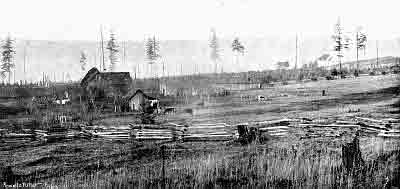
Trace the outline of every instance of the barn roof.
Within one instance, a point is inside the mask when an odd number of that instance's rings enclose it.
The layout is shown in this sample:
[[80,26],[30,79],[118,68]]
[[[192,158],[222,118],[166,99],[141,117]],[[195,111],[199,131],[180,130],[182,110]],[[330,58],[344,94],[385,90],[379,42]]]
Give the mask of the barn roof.
[[125,82],[131,80],[129,72],[100,72],[99,74],[101,78],[102,79],[108,81],[112,82],[110,83],[116,83],[114,84]]
[[96,76],[99,76],[101,80],[104,80],[109,82],[110,84],[115,85],[123,85],[130,84],[130,83],[132,80],[129,72],[100,72],[97,68],[93,67],[95,68],[90,69],[85,76],[81,81],[81,85],[82,87],[87,85],[89,81],[90,81],[96,78]]
[[101,72],[95,67],[94,67],[90,69],[85,76],[81,81],[81,86],[83,86],[87,85],[87,84],[90,80],[94,79],[95,76]]
[[131,99],[138,94],[143,94],[144,97],[150,100],[156,100],[157,98],[152,97],[145,94],[142,90],[139,89],[137,90],[132,94],[132,92],[130,91],[134,91],[133,90],[129,91],[127,95],[124,97],[128,100],[129,100]]

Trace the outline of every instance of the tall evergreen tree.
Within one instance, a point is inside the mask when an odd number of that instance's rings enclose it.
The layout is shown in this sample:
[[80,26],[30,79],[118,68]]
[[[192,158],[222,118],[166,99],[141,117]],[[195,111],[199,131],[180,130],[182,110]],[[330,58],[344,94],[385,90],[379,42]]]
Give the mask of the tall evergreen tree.
[[154,65],[161,56],[160,53],[160,47],[159,43],[156,39],[154,35],[153,38],[148,38],[145,44],[145,51],[147,60],[151,68]]
[[335,43],[334,48],[334,50],[335,52],[336,50],[339,63],[339,72],[342,76],[342,67],[341,62],[344,55],[343,54],[343,50],[349,48],[350,40],[347,36],[344,35],[344,30],[341,24],[340,19],[338,19],[338,21],[335,25],[334,35],[332,37]]
[[106,48],[109,52],[110,68],[109,66],[110,71],[114,71],[116,63],[118,62],[118,58],[117,53],[119,52],[118,47],[115,36],[116,35],[112,32],[111,31],[110,38],[107,44],[107,48]]
[[218,40],[215,29],[213,27],[211,30],[211,36],[209,44],[209,46],[211,50],[210,57],[214,64],[215,68],[214,72],[217,73],[217,66],[218,62],[220,59],[220,52]]
[[86,53],[82,50],[80,54],[80,60],[81,70],[84,71],[85,71],[85,67],[87,62],[87,57]]
[[12,69],[15,65],[13,62],[14,56],[16,52],[15,49],[14,44],[15,40],[12,40],[10,36],[6,36],[8,37],[4,40],[2,47],[1,45],[2,52],[1,53],[2,57],[1,62],[2,62],[1,67],[1,76],[4,77],[5,77],[6,72],[8,75],[8,81],[10,84],[11,80],[11,67]]
[[364,50],[364,54],[365,52],[366,45],[367,39],[367,37],[365,32],[363,32],[361,27],[358,27],[356,33],[356,43],[355,48],[356,46],[356,51],[357,69],[355,75],[358,76],[359,72],[359,50]]
[[238,37],[236,37],[233,41],[231,45],[232,50],[234,54],[236,62],[236,65],[240,64],[239,63],[239,55],[244,55],[244,53],[245,47],[240,43],[242,42],[240,42]]

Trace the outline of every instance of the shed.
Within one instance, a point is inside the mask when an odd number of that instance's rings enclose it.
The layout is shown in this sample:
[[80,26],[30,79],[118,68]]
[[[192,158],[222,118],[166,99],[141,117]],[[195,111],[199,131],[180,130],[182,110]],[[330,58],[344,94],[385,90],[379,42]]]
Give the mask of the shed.
[[158,109],[159,105],[159,102],[157,98],[151,97],[147,95],[141,90],[139,89],[140,90],[136,90],[136,92],[132,95],[130,95],[126,96],[127,101],[129,104],[129,109],[132,111],[143,111],[144,109],[145,104],[148,103],[151,105],[149,106],[155,109]]

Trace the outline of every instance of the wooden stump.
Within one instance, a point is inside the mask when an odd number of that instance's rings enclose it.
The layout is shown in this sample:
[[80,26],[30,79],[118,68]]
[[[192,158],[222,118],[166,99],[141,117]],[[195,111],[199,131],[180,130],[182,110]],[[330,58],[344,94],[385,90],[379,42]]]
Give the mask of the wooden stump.
[[342,145],[342,163],[347,172],[350,172],[358,169],[364,166],[364,160],[362,159],[362,155],[360,150],[358,136],[356,136],[351,143],[348,143],[344,145]]
[[248,128],[248,126],[246,125],[238,125],[239,140],[242,145],[243,143],[243,145],[251,143],[258,140],[259,132],[257,128],[253,127]]

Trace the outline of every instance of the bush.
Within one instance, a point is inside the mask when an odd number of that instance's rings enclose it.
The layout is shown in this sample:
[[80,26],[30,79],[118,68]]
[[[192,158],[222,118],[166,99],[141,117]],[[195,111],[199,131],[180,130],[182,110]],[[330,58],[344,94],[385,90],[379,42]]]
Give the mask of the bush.
[[370,72],[369,71],[369,75],[372,76],[376,75],[374,71]]
[[354,72],[354,76],[357,77],[359,77],[359,71],[355,70]]
[[318,78],[316,77],[312,77],[311,80],[314,81],[318,81]]
[[335,67],[331,72],[331,76],[337,76],[339,73]]
[[326,76],[326,80],[334,80],[334,77],[332,76]]

